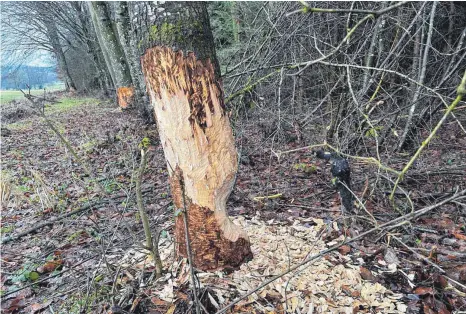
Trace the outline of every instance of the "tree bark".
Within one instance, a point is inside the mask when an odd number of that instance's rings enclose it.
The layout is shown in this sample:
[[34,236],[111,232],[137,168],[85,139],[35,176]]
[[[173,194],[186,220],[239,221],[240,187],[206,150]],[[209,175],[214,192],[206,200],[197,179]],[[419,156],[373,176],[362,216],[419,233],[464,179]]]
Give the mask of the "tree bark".
[[83,7],[81,2],[69,2],[75,10],[81,25],[86,44],[88,48],[88,52],[91,56],[95,66],[97,74],[97,78],[104,94],[108,96],[108,89],[113,87],[111,82],[110,74],[106,63],[102,60],[103,56],[102,50],[99,45],[97,41],[96,34],[92,32],[92,27],[90,19],[90,12]]
[[58,61],[59,67],[64,77],[66,89],[70,91],[76,91],[76,86],[69,72],[68,66],[66,60],[59,38],[56,26],[54,21],[49,19],[44,22],[47,30],[47,34],[54,51],[56,57]]
[[232,27],[234,43],[236,44],[239,43],[240,39],[239,32],[240,34],[240,23],[237,12],[238,8],[237,7],[238,4],[234,1],[233,1],[231,2],[230,3],[230,11],[232,23]]
[[133,102],[134,88],[128,64],[121,44],[118,38],[118,34],[115,26],[110,17],[106,2],[88,2],[88,3],[95,30],[101,47],[103,51],[104,57],[115,87],[117,91],[118,103],[121,108],[127,108],[132,106]]
[[[434,1],[432,7],[429,22],[429,27],[426,42],[424,49],[422,59],[422,63],[420,60],[419,63],[420,69],[418,82],[423,85],[424,83],[426,71],[429,55],[429,50],[431,46],[431,41],[433,32],[436,9],[438,2]],[[406,124],[402,135],[396,150],[401,151],[405,147],[408,142],[408,137],[411,132],[415,132],[414,126],[417,126],[413,122],[414,116],[419,98],[421,90],[421,86],[419,84],[416,88],[414,95],[411,102],[412,102]]]
[[[222,86],[218,76],[219,70],[206,9],[204,3],[184,3],[181,8],[178,3],[167,3],[180,14],[168,16],[177,16],[178,21],[162,22],[158,27],[166,28],[163,34],[155,34],[152,38],[157,44],[147,50],[141,60],[147,88],[154,111],[169,173],[172,196],[178,213],[186,210],[190,243],[194,266],[203,270],[211,270],[237,268],[244,262],[252,258],[248,236],[240,227],[233,224],[227,215],[226,202],[234,186],[238,163],[232,130],[224,107]],[[177,214],[175,220],[175,234],[178,254],[187,257],[187,250],[183,214]],[[178,34],[188,34],[180,38]]]
[[145,116],[149,114],[144,108],[148,107],[144,104],[145,88],[144,80],[142,76],[142,71],[140,63],[140,56],[137,51],[137,44],[135,38],[132,34],[128,3],[125,1],[118,1],[116,4],[116,25],[118,32],[120,42],[124,51],[129,68],[132,81],[134,86],[135,100],[138,105],[138,109],[141,115]]
[[[374,26],[374,29],[369,47],[366,55],[365,62],[365,66],[367,67],[371,67],[373,62],[374,56],[374,51],[379,39],[379,34],[381,30],[380,27],[383,20],[382,18],[376,20],[376,22]],[[367,69],[365,69],[364,72],[362,83],[361,92],[361,98],[365,96],[370,86],[372,80],[370,76],[371,76],[371,72]]]

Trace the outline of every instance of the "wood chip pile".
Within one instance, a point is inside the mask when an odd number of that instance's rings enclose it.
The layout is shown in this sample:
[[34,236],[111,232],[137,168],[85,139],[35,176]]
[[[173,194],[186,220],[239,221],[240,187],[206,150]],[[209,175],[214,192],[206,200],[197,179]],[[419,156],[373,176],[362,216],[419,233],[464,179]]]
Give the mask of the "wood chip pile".
[[[401,300],[402,294],[395,294],[380,284],[362,280],[359,270],[361,265],[356,265],[349,256],[334,252],[301,267],[299,271],[284,276],[239,303],[234,309],[235,313],[257,312],[262,313],[406,313],[407,307]],[[240,269],[228,275],[221,272],[209,273],[197,273],[202,288],[209,288],[208,297],[213,305],[219,309],[238,297],[255,288],[268,279],[301,262],[309,256],[316,254],[344,239],[340,238],[327,244],[320,240],[319,235],[323,228],[338,228],[334,225],[328,225],[321,219],[307,219],[295,220],[292,226],[279,224],[273,221],[263,222],[256,217],[250,220],[237,216],[233,221],[245,229],[250,238],[254,259],[246,264],[242,265]],[[150,291],[159,299],[171,303],[175,302],[179,297],[178,288],[189,284],[189,268],[185,260],[174,262],[173,241],[168,237],[161,240],[160,251],[164,266],[171,265],[168,273],[154,284]],[[129,266],[139,259],[138,268],[147,267],[151,262],[147,259],[141,262],[144,252],[129,251],[121,262],[123,266]]]

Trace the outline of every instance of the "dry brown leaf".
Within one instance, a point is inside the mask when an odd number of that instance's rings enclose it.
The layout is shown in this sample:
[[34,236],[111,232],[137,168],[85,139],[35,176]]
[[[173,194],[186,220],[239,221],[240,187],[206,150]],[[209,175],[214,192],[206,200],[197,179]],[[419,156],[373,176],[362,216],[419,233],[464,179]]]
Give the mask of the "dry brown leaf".
[[446,278],[444,276],[440,275],[439,274],[437,282],[439,283],[442,288],[446,288],[448,286],[448,282]]
[[152,303],[157,306],[163,306],[167,305],[167,302],[160,299],[156,297],[152,297],[151,300]]
[[424,304],[423,306],[424,314],[439,314],[431,308],[428,304]]
[[458,239],[461,240],[466,241],[466,235],[465,235],[458,233],[453,233],[453,236]]
[[341,255],[345,255],[349,253],[351,251],[351,247],[347,245],[342,245],[344,246],[341,246],[338,250]]
[[50,300],[43,303],[35,303],[31,305],[25,309],[25,312],[32,314],[33,314],[39,311],[48,307],[52,302],[52,300]]
[[377,278],[373,275],[371,271],[366,268],[362,266],[360,268],[360,274],[362,279],[367,280],[373,282],[377,282]]
[[43,265],[37,268],[37,272],[42,273],[48,273],[52,272],[60,266],[63,262],[63,260],[59,259],[57,260],[49,261],[47,262]]
[[420,295],[426,295],[428,294],[433,295],[434,293],[434,291],[432,287],[419,287],[414,290],[414,292],[415,294]]
[[24,296],[18,294],[15,298],[7,300],[6,302],[2,302],[2,313],[14,313],[21,309],[25,307],[26,303]]

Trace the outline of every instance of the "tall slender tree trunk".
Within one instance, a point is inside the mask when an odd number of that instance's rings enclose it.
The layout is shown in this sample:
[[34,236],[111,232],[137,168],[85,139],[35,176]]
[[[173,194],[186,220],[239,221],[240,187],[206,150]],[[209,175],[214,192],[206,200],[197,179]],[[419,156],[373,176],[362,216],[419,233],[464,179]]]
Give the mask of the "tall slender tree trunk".
[[238,267],[252,257],[248,236],[242,229],[231,222],[227,213],[226,202],[233,189],[238,165],[237,157],[232,130],[224,106],[222,85],[219,79],[219,69],[217,61],[205,3],[187,3],[166,2],[163,11],[170,12],[159,24],[152,26],[152,47],[147,50],[142,58],[142,66],[151,103],[153,107],[169,172],[172,195],[177,212],[175,220],[175,234],[178,254],[187,257],[188,251],[185,230],[184,217],[187,217],[188,235],[194,265],[201,270],[212,270]]
[[448,29],[447,40],[447,45],[445,45],[444,51],[445,53],[449,51],[453,50],[452,44],[453,38],[453,29],[455,22],[455,4],[452,0],[449,4],[450,8],[449,9],[449,15],[448,19],[449,23]]
[[[365,63],[365,67],[371,67],[373,63],[375,52],[375,50],[379,40],[379,35],[381,31],[380,27],[383,20],[378,18],[374,26],[374,30],[372,36],[368,51],[366,53]],[[361,90],[361,98],[365,95],[370,86],[371,82],[371,74],[370,70],[366,69],[365,68],[364,72]]]
[[86,43],[88,48],[88,52],[91,56],[95,66],[97,74],[97,78],[101,87],[101,88],[105,95],[108,95],[108,89],[113,87],[112,86],[111,80],[106,63],[102,60],[103,56],[102,52],[97,40],[95,33],[92,33],[92,26],[89,22],[90,17],[90,13],[85,7],[81,7],[82,3],[80,2],[71,2],[71,4],[75,10],[81,24],[84,36],[86,39]]
[[148,106],[144,105],[145,86],[140,63],[140,56],[137,50],[137,44],[135,38],[132,34],[128,3],[125,1],[118,1],[116,4],[116,25],[118,32],[120,42],[124,51],[129,68],[131,77],[135,90],[135,100],[138,104],[138,108],[141,114],[144,115],[150,114],[144,109]]
[[[422,62],[420,62],[419,77],[418,81],[420,84],[424,84],[425,77],[426,71],[429,55],[429,50],[431,46],[432,35],[434,26],[434,20],[436,12],[436,9],[438,2],[434,1],[432,5],[429,22],[429,27],[427,35],[426,43],[423,51]],[[421,90],[421,86],[419,84],[416,88],[412,101],[404,131],[400,139],[399,145],[397,147],[397,151],[401,151],[405,146],[408,142],[408,138],[411,132],[415,132],[414,114],[416,110]]]
[[117,90],[118,104],[123,108],[131,107],[133,103],[134,88],[129,68],[124,51],[120,43],[116,27],[111,19],[107,5],[107,3],[102,1],[93,1],[88,3],[97,37],[101,46],[107,66],[110,71],[114,85]]
[[240,39],[239,32],[240,34],[240,22],[238,16],[238,10],[236,1],[232,1],[231,3],[230,1],[230,11],[232,22],[232,27],[234,43],[236,44],[239,43]]
[[58,62],[59,68],[63,75],[65,80],[65,85],[67,90],[74,91],[76,90],[76,86],[70,74],[69,70],[63,50],[59,38],[56,26],[54,20],[48,19],[45,24],[47,31],[48,36]]

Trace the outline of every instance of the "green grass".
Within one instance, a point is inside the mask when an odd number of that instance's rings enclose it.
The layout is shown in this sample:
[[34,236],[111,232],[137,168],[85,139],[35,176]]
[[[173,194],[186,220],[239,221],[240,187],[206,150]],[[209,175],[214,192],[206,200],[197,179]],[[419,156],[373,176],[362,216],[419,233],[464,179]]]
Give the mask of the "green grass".
[[[23,98],[24,96],[20,91],[14,90],[3,90],[1,91],[0,92],[0,104],[5,104],[13,100]],[[43,90],[31,90],[31,94],[34,95],[41,95],[43,92]]]
[[98,103],[99,101],[98,99],[89,97],[87,98],[83,98],[63,97],[65,98],[58,99],[59,103],[50,104],[46,104],[46,110],[45,108],[46,113],[52,113],[63,112],[78,106],[82,104],[89,104]]
[[[0,104],[5,104],[13,100],[22,98],[25,96],[18,90],[0,90]],[[56,91],[63,90],[64,88],[64,84],[58,84],[57,82],[57,84],[46,86],[46,91]],[[34,89],[36,90],[31,90],[31,94],[34,95],[39,96],[43,95],[44,91],[43,89]],[[27,94],[27,90],[23,90],[26,92]]]
[[13,231],[14,227],[13,225],[8,225],[10,226],[1,227],[0,230],[0,234],[5,235],[3,234],[9,233]]

